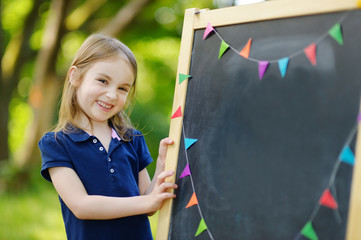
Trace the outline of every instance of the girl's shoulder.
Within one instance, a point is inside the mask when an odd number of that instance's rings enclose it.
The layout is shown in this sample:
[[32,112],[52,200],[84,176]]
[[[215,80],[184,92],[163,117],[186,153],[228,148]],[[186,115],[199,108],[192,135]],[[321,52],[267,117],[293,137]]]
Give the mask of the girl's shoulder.
[[39,145],[47,145],[61,142],[64,138],[64,132],[60,131],[58,132],[48,132],[44,134],[41,138],[39,142]]

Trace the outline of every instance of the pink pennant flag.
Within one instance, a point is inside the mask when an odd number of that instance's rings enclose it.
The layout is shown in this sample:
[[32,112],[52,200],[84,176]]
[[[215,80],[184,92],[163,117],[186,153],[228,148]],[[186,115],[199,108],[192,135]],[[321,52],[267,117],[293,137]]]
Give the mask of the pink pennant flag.
[[209,22],[208,23],[204,32],[203,40],[208,36],[210,32],[214,31],[214,29]]
[[178,118],[176,117],[181,117],[182,116],[181,107],[182,106],[179,106],[175,113],[171,116],[171,119]]
[[185,177],[191,175],[190,168],[189,169],[189,164],[187,164],[182,173],[180,177],[179,176],[180,179]]
[[312,65],[316,66],[316,43],[315,45],[314,43],[310,45],[304,49],[304,52],[307,57],[311,63]]
[[320,199],[319,200],[319,204],[333,209],[337,209],[338,207],[338,205],[331,193],[329,189],[325,189],[325,190],[322,195]]
[[259,79],[261,80],[263,77],[268,67],[269,63],[268,61],[259,61],[258,63],[259,69],[258,67]]

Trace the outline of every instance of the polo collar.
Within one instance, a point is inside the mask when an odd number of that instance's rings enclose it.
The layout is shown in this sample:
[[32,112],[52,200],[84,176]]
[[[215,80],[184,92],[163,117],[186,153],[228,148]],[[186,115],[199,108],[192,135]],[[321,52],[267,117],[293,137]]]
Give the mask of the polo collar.
[[[73,132],[68,133],[69,137],[75,142],[80,142],[88,140],[91,136],[83,130],[81,129],[75,128]],[[110,128],[112,129],[112,133],[111,137],[116,140],[121,141],[121,139],[118,134],[114,129],[115,128]]]
[[75,142],[82,142],[88,140],[91,136],[83,130],[81,129],[77,129],[76,127],[73,132],[69,133],[68,134],[71,139]]

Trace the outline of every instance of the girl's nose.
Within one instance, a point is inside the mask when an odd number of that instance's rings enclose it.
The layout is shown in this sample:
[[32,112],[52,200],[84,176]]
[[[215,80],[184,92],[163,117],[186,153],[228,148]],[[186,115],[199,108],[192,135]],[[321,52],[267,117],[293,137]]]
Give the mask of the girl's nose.
[[117,98],[117,94],[113,91],[109,91],[106,93],[106,97],[110,99],[116,99]]

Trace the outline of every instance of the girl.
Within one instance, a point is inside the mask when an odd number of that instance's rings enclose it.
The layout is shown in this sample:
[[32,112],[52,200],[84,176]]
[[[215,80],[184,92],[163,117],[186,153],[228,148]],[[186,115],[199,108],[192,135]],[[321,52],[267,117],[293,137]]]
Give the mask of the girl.
[[165,182],[166,178],[172,176],[173,172],[164,172],[164,165],[167,147],[174,143],[170,138],[163,139],[160,143],[156,172],[151,183],[146,167],[152,160],[143,136],[140,132],[132,128],[129,119],[123,110],[133,101],[137,74],[137,65],[134,55],[126,46],[116,39],[99,34],[95,34],[86,39],[80,48],[68,72],[64,87],[59,114],[59,120],[55,130],[44,135],[39,143],[43,161],[41,173],[44,178],[52,182],[59,195],[68,240],[130,239],[152,239],[147,213],[151,214],[159,209],[165,199],[176,197],[166,190],[178,188],[176,184]]

